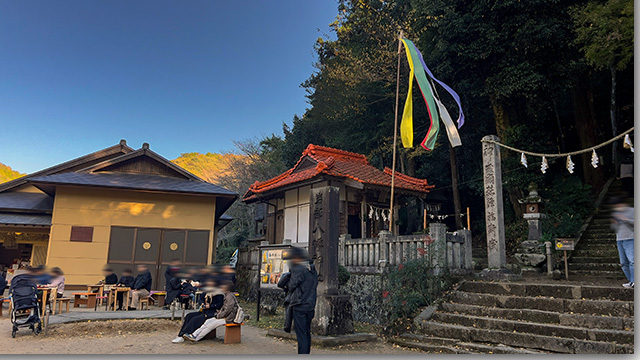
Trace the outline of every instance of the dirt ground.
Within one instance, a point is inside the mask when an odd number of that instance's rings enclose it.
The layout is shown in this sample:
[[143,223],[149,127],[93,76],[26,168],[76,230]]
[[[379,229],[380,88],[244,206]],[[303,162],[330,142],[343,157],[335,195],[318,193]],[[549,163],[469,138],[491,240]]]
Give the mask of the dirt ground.
[[[296,342],[278,339],[266,336],[266,330],[251,326],[242,326],[242,344],[225,345],[222,341],[225,331],[219,331],[217,340],[204,340],[195,344],[189,343],[172,344],[171,340],[175,337],[180,327],[180,323],[176,321],[157,319],[100,321],[51,325],[46,335],[35,336],[26,328],[20,329],[15,339],[11,337],[11,323],[5,316],[0,322],[0,348],[4,354],[228,354],[296,354]],[[317,354],[418,354],[418,351],[400,347],[379,340],[375,342],[369,342],[330,348],[313,347],[311,352]]]

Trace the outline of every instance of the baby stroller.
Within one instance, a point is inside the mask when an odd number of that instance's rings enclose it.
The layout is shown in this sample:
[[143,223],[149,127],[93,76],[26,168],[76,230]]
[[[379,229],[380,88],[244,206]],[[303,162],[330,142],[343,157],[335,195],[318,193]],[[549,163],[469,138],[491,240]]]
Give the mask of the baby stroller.
[[13,280],[9,295],[11,302],[11,309],[12,337],[15,337],[19,327],[29,327],[36,336],[42,331],[42,324],[40,318],[40,308],[37,296],[37,286],[31,279],[18,277]]

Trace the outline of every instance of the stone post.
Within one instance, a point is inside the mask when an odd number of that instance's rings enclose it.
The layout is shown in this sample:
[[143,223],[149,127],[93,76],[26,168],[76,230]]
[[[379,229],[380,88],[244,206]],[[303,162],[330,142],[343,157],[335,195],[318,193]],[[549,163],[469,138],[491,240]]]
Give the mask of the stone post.
[[347,240],[351,239],[351,235],[349,234],[343,234],[339,236],[338,253],[338,261],[339,265],[346,266],[346,258],[345,254],[346,242]]
[[462,267],[465,269],[470,270],[473,268],[472,263],[472,239],[470,230],[458,230],[457,233],[464,239],[464,243],[462,245]]
[[440,275],[444,273],[447,268],[447,252],[446,229],[446,225],[441,223],[429,223],[429,235],[432,241],[430,248],[431,258],[431,266],[434,272],[434,275]]
[[309,254],[318,272],[317,298],[315,312],[315,316],[312,321],[312,331],[319,335],[339,335],[353,332],[352,306],[349,295],[339,295],[338,268],[340,226],[339,197],[340,191],[338,187],[325,186],[320,188],[310,189]]
[[389,240],[392,236],[391,232],[386,230],[382,230],[379,233],[378,241],[379,239],[379,255],[380,257],[378,265],[380,271],[384,271],[389,263]]
[[505,234],[502,185],[501,168],[501,159],[499,146],[487,141],[499,141],[498,137],[494,135],[489,135],[482,138],[483,171],[484,176],[485,216],[488,259],[488,266],[490,269],[495,268],[504,268],[506,264]]

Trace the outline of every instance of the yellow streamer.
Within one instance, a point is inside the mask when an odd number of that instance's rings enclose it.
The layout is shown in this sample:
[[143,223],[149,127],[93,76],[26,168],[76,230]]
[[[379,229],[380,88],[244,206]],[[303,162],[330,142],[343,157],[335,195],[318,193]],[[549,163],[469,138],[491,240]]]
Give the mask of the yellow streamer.
[[409,50],[408,45],[403,41],[409,64],[410,68],[408,94],[406,99],[401,122],[400,128],[402,143],[405,148],[413,148],[413,120],[412,97],[412,87],[414,76],[414,67]]

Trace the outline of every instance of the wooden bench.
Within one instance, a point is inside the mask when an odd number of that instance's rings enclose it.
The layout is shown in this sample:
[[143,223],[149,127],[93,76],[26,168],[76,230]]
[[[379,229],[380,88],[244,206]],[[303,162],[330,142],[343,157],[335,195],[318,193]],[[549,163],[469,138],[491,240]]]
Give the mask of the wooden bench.
[[56,308],[58,308],[58,313],[62,314],[63,304],[67,305],[66,306],[66,313],[69,313],[70,303],[71,298],[57,298],[54,303],[52,309],[52,313],[55,314],[56,312]]
[[3,310],[3,305],[5,302],[10,303],[10,299],[6,298],[0,298],[0,316],[2,316]]
[[149,310],[149,304],[150,298],[148,297],[141,297],[139,300],[139,310]]
[[[225,324],[225,329],[224,344],[234,344],[241,343],[241,325],[244,325],[244,323],[240,324]],[[217,337],[216,329],[214,329],[203,338],[206,339],[216,339]]]
[[[71,293],[74,297],[74,308],[78,307],[81,305],[86,305],[87,308],[94,307],[95,309],[96,303],[96,298],[98,294],[89,292],[86,292],[82,293]],[[82,296],[86,296],[86,298],[82,298]]]

